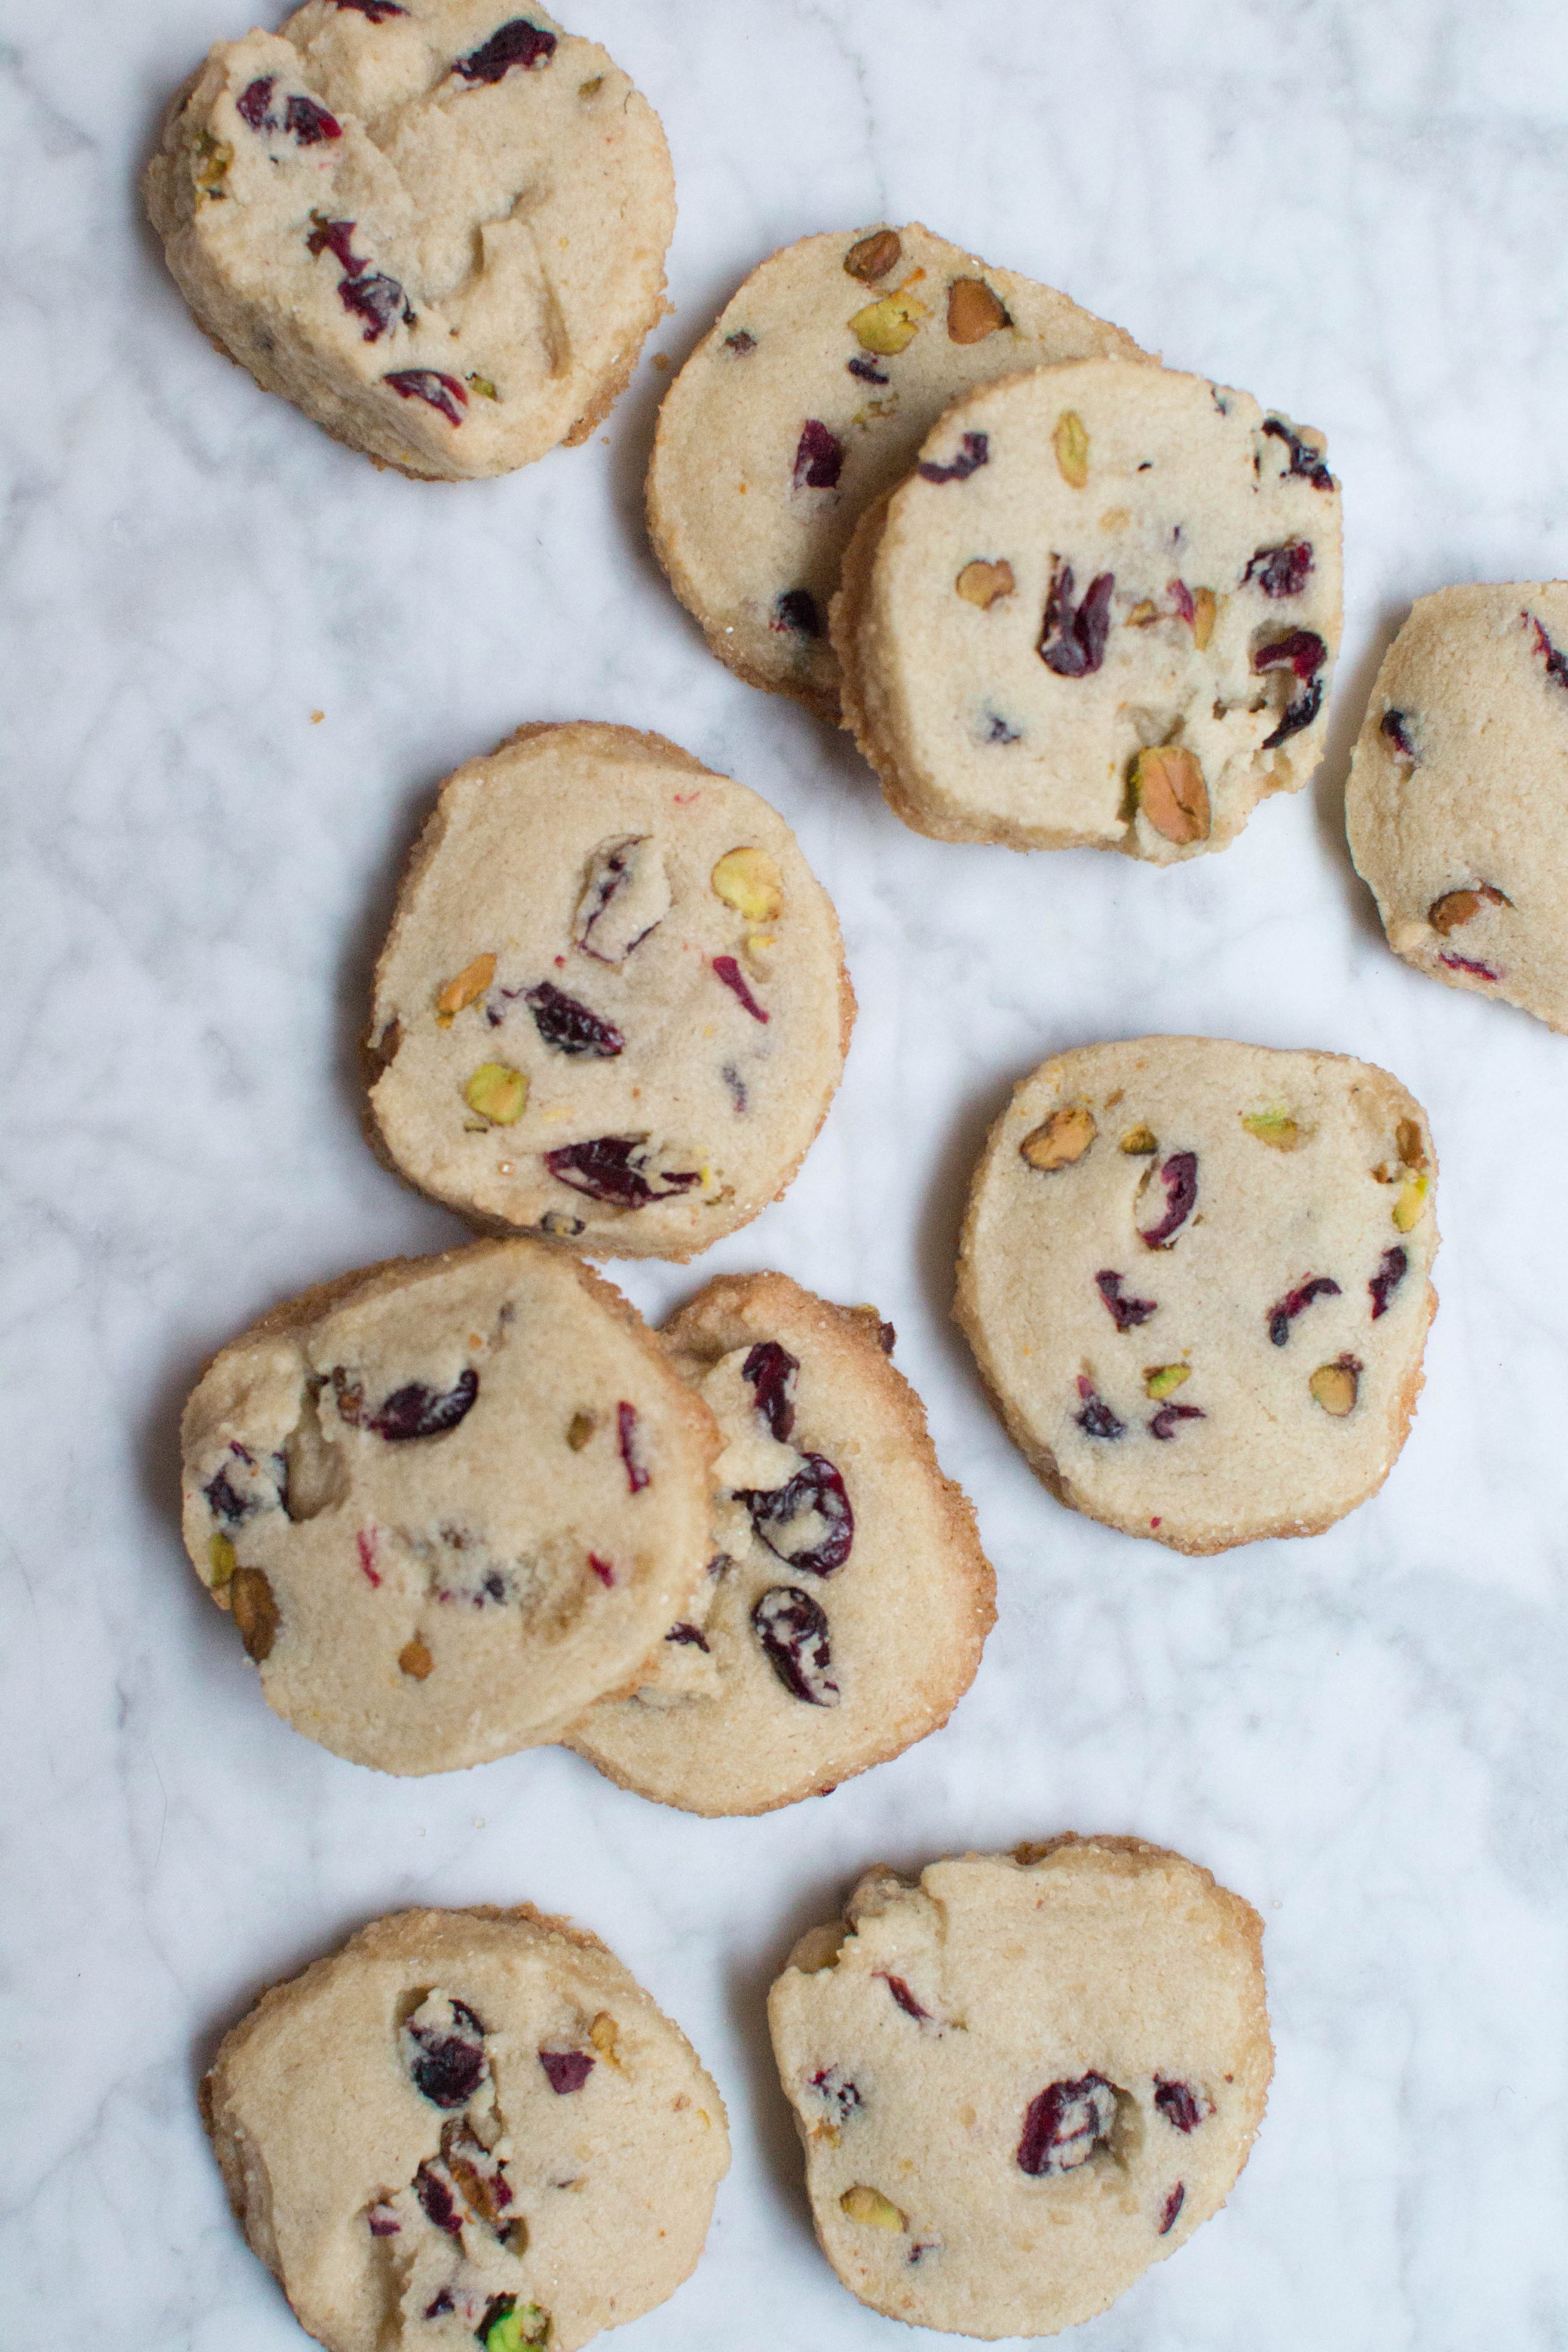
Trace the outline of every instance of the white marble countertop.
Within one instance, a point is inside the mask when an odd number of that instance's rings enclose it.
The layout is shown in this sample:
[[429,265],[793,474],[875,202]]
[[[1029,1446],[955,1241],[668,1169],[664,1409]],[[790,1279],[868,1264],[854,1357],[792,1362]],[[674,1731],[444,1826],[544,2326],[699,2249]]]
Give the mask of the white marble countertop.
[[[784,1951],[864,1865],[1095,1828],[1173,1843],[1262,1910],[1279,2068],[1258,2147],[1226,2211],[1078,2338],[1086,2352],[1543,2352],[1568,2343],[1568,1040],[1411,973],[1387,953],[1342,841],[1343,769],[1378,656],[1412,595],[1449,581],[1568,571],[1568,13],[1557,0],[580,0],[569,21],[605,41],[664,115],[680,188],[670,319],[600,438],[499,483],[455,488],[377,475],[214,354],[183,309],[132,197],[160,106],[210,41],[245,28],[249,0],[4,0],[9,354],[3,381],[5,829],[5,1497],[0,1668],[5,1811],[0,2339],[9,2352],[287,2352],[304,2339],[232,2224],[195,2115],[195,2077],[253,1992],[395,1906],[529,1898],[595,1928],[692,2035],[729,2099],[736,2157],[697,2276],[626,2336],[626,2352],[873,2352],[909,2341],[838,2287],[810,2240],[794,2136],[768,2058],[761,2000]],[[440,775],[524,719],[583,715],[660,730],[774,801],[837,898],[862,1013],[841,1098],[790,1196],[696,1266],[616,1274],[653,1314],[722,1269],[777,1265],[833,1297],[879,1301],[999,1570],[1001,1615],[977,1684],[946,1732],[833,1795],[759,1822],[701,1822],[638,1801],[555,1750],[418,1784],[344,1765],[282,1726],[184,1562],[174,1524],[176,1413],[204,1355],[278,1297],[355,1264],[459,1237],[374,1162],[358,1136],[353,1042],[396,867]],[[1324,427],[1345,494],[1348,624],[1329,756],[1314,790],[1264,808],[1230,852],[1167,873],[1105,856],[945,848],[903,830],[845,743],[719,668],[662,583],[640,530],[640,483],[663,376],[757,258],[799,234],[909,216],[1068,290],[1152,346]],[[1428,1105],[1443,1161],[1439,1310],[1415,1433],[1383,1495],[1323,1538],[1188,1563],[1058,1508],[1002,1434],[947,1311],[965,1175],[1011,1081],[1057,1046],[1150,1028],[1350,1050],[1390,1066]]]

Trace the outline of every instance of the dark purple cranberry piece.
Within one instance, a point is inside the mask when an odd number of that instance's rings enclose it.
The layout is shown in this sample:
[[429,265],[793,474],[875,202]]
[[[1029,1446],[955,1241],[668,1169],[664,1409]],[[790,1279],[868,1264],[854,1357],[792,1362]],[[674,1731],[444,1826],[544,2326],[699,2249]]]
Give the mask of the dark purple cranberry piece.
[[340,281],[338,292],[345,309],[366,320],[363,341],[374,342],[401,320],[411,326],[416,320],[400,282],[385,273],[373,272],[355,278],[346,278]]
[[1297,698],[1289,704],[1276,728],[1265,738],[1261,749],[1276,748],[1312,723],[1321,707],[1323,689],[1322,681],[1320,677],[1313,680],[1304,695]]
[[902,1977],[884,1971],[879,1971],[893,1999],[900,2009],[917,2021],[928,2021],[931,2014],[917,1998]]
[[966,479],[989,462],[988,435],[984,432],[965,432],[963,436],[960,452],[951,464],[944,466],[927,461],[920,463],[917,469],[921,478],[930,482],[941,484]]
[[724,955],[712,958],[712,968],[716,976],[732,992],[748,1013],[761,1024],[768,1024],[772,1015],[755,1000],[734,956]]
[[651,1202],[685,1191],[700,1182],[700,1171],[657,1171],[652,1181],[643,1170],[644,1139],[607,1136],[553,1150],[543,1154],[547,1168],[557,1180],[589,1196],[627,1209],[638,1209]]
[[455,2237],[461,2236],[462,2215],[450,2187],[427,2160],[419,2166],[413,2184],[417,2200],[427,2220],[437,2229]]
[[794,1383],[799,1361],[777,1341],[757,1342],[749,1351],[742,1366],[742,1375],[755,1391],[755,1410],[766,1423],[772,1435],[782,1443],[789,1438],[795,1423]]
[[1402,711],[1391,709],[1384,713],[1379,730],[1390,742],[1397,755],[1414,764],[1417,764],[1417,755],[1409,736],[1406,717]]
[[1444,951],[1437,960],[1445,966],[1482,979],[1489,982],[1496,982],[1500,976],[1498,971],[1484,962],[1464,957],[1450,951]]
[[1081,1409],[1073,1418],[1089,1436],[1110,1441],[1117,1440],[1125,1434],[1125,1424],[1099,1395],[1088,1376],[1079,1375],[1077,1383]]
[[[226,1465],[202,1490],[214,1514],[230,1525],[237,1525],[259,1507],[259,1499],[256,1496],[244,1494],[232,1484]],[[230,1451],[250,1466],[254,1467],[254,1458],[247,1450],[231,1443]]]
[[1096,1286],[1120,1332],[1140,1326],[1150,1318],[1157,1310],[1157,1302],[1143,1299],[1124,1297],[1121,1293],[1124,1277],[1119,1273],[1110,1269],[1103,1269],[1095,1275]]
[[795,1698],[811,1705],[826,1706],[837,1703],[837,1686],[830,1675],[831,1658],[826,1615],[818,1603],[799,1587],[776,1587],[763,1592],[752,1611],[752,1626],[779,1681]]
[[591,1552],[587,1555],[588,1564],[592,1571],[606,1590],[614,1589],[616,1580],[613,1565],[595,1553]]
[[1403,1280],[1408,1269],[1408,1256],[1404,1247],[1394,1246],[1384,1252],[1378,1272],[1370,1279],[1368,1286],[1373,1301],[1371,1319],[1379,1319],[1387,1310],[1392,1293]]
[[[801,1467],[783,1486],[773,1490],[736,1490],[736,1499],[747,1505],[756,1535],[775,1555],[798,1570],[826,1578],[835,1572],[849,1556],[854,1536],[854,1516],[840,1473],[832,1462],[816,1454],[805,1454]],[[791,1525],[802,1517],[814,1514],[824,1522],[825,1532],[817,1544],[787,1549]]]
[[302,95],[289,95],[286,105],[284,127],[302,148],[342,137],[342,126],[332,115],[314,100]]
[[1075,578],[1071,565],[1060,562],[1054,571],[1037,649],[1045,665],[1059,677],[1075,678],[1097,672],[1102,664],[1109,632],[1110,602],[1114,586],[1114,575],[1107,572],[1095,577],[1077,608],[1071,600]]
[[567,1055],[613,1058],[623,1053],[625,1041],[621,1032],[581,1003],[562,992],[547,981],[527,991],[523,1001],[530,1006],[541,1038],[548,1046]]
[[1568,656],[1555,646],[1542,624],[1531,614],[1522,614],[1521,617],[1533,631],[1535,651],[1544,659],[1547,676],[1559,687],[1568,690]]
[[565,2095],[580,2092],[596,2063],[594,2055],[581,2051],[550,2051],[541,2048],[538,2053],[540,2063],[556,2095]]
[[458,379],[436,370],[416,368],[389,373],[382,380],[404,399],[417,398],[438,410],[456,426],[462,423],[461,409],[468,404],[468,390]]
[[736,1114],[744,1115],[748,1108],[748,1090],[744,1080],[731,1064],[727,1064],[722,1066],[721,1075],[731,1094]]
[[364,15],[373,24],[379,24],[391,18],[406,15],[408,11],[396,0],[334,0],[334,4],[341,9],[347,9]]
[[803,426],[795,457],[793,477],[795,488],[832,488],[838,483],[844,456],[843,444],[821,421],[809,418]]
[[1258,648],[1252,656],[1252,669],[1260,675],[1279,667],[1289,667],[1299,680],[1305,683],[1315,677],[1327,660],[1326,642],[1315,632],[1297,628]]
[[1080,2078],[1054,2082],[1029,2105],[1016,2154],[1018,2168],[1030,2177],[1056,2177],[1077,2168],[1089,2159],[1098,2147],[1109,2139],[1116,2119],[1116,2094],[1112,2085],[1098,2073],[1090,2072]]
[[389,2210],[385,2203],[382,2202],[371,2209],[366,2216],[371,2235],[380,2238],[401,2233],[401,2225],[395,2215]]
[[368,1416],[363,1424],[388,1442],[401,1442],[443,1434],[457,1427],[471,1409],[479,1392],[478,1371],[468,1366],[459,1375],[452,1390],[436,1392],[420,1381],[409,1383],[389,1396],[377,1412]]
[[450,2314],[454,2311],[455,2305],[449,2290],[442,2288],[425,2309],[424,2317],[428,2320]]
[[453,2027],[446,2031],[410,2022],[405,2029],[415,2053],[406,2059],[415,2087],[436,2106],[449,2110],[466,2105],[489,2074],[484,2043],[485,2030],[475,2013],[463,2001],[452,2000]]
[[357,276],[368,268],[368,261],[354,255],[352,248],[352,241],[357,224],[352,220],[330,221],[319,215],[312,215],[313,225],[306,238],[308,250],[313,257],[329,250],[351,277]]
[[272,126],[269,112],[269,103],[276,78],[268,76],[257,79],[249,83],[236,101],[237,110],[242,119],[251,129],[258,133]]
[[1322,458],[1279,418],[1270,416],[1263,423],[1262,433],[1281,440],[1289,450],[1290,461],[1287,474],[1306,478],[1317,488],[1331,492],[1335,487],[1334,480]]
[[857,355],[847,362],[847,372],[860,380],[879,385],[885,385],[891,380],[888,374],[878,370],[872,361],[861,355]]
[[1184,2200],[1184,2184],[1178,2181],[1168,2195],[1163,2209],[1158,2234],[1166,2235],[1173,2226],[1181,2212]]
[[664,1637],[667,1642],[681,1645],[695,1646],[705,1654],[710,1654],[710,1646],[702,1632],[697,1626],[683,1622],[673,1627]]
[[774,617],[770,626],[781,631],[787,631],[815,638],[824,635],[824,624],[818,605],[811,592],[804,588],[792,588],[782,593],[775,601]]
[[1021,740],[1021,730],[1013,727],[1000,715],[987,712],[988,727],[985,740],[992,744],[1004,744]]
[[756,348],[756,338],[743,329],[724,338],[726,346],[735,356],[745,356]]
[[1212,2109],[1207,2101],[1204,2099],[1186,2083],[1155,2076],[1153,2096],[1155,2108],[1173,2127],[1188,2135],[1201,2125]]
[[472,85],[496,85],[514,66],[531,69],[549,60],[556,47],[556,36],[521,17],[509,21],[478,49],[455,63],[452,71]]
[[1310,1277],[1289,1292],[1268,1312],[1267,1318],[1269,1339],[1276,1347],[1283,1347],[1288,1343],[1292,1320],[1318,1297],[1341,1296],[1341,1286],[1330,1277]]
[[1254,583],[1265,596],[1279,601],[1300,593],[1314,565],[1313,551],[1310,542],[1290,540],[1278,546],[1258,549],[1249,561],[1243,574],[1244,583]]
[[1145,1245],[1154,1249],[1166,1245],[1192,1213],[1197,1196],[1197,1158],[1192,1150],[1173,1153],[1157,1173],[1166,1191],[1166,1206],[1163,1214],[1152,1227],[1140,1229]]
[[846,2122],[851,2114],[862,2107],[864,2103],[856,2084],[844,2076],[836,2065],[817,2070],[810,2079],[812,2087],[819,2093],[825,2103],[835,2107],[840,2123]]
[[637,1444],[637,1413],[634,1405],[623,1400],[617,1406],[617,1436],[618,1447],[627,1478],[629,1490],[635,1495],[647,1487],[650,1482],[650,1474],[638,1456]]
[[1151,1418],[1148,1425],[1151,1434],[1158,1440],[1168,1441],[1173,1439],[1180,1422],[1206,1417],[1203,1410],[1194,1406],[1169,1402],[1161,1407]]

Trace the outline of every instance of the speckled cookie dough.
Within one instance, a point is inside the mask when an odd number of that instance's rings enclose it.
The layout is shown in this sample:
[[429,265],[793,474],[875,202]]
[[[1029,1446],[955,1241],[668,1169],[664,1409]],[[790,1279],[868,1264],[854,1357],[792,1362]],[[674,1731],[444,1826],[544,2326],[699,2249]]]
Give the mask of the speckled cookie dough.
[[927,437],[909,480],[866,517],[847,554],[830,626],[844,669],[845,715],[897,814],[931,836],[1030,847],[1098,846],[1166,864],[1226,846],[1264,796],[1304,784],[1322,752],[1327,697],[1341,632],[1340,505],[1318,436],[1263,411],[1251,396],[1188,374],[1088,359],[985,387],[955,404]]
[[667,1634],[654,1669],[634,1696],[600,1703],[574,1730],[570,1743],[612,1778],[647,1796],[703,1814],[756,1813],[819,1791],[900,1751],[943,1723],[973,1679],[994,1612],[994,1577],[979,1546],[971,1506],[938,1466],[919,1399],[888,1359],[893,1334],[872,1308],[833,1307],[779,1274],[720,1277],[679,1313],[662,1333],[675,1363],[713,1411],[721,1434],[713,1560],[696,1601]]
[[232,1619],[277,1713],[335,1753],[395,1773],[462,1768],[554,1738],[598,1697],[626,1685],[697,1590],[708,1559],[714,1423],[627,1301],[580,1261],[541,1242],[490,1242],[350,1275],[279,1308],[214,1358],[187,1404],[183,1427],[185,1545],[205,1586]]
[[975,385],[1041,362],[1089,356],[1145,358],[1129,336],[1049,288],[986,264],[917,225],[812,236],[767,257],[745,281],[674,381],[661,409],[647,492],[652,541],[677,594],[700,623],[712,650],[751,684],[798,696],[830,720],[838,715],[838,659],[827,637],[827,612],[849,535],[866,505],[906,474],[926,433],[950,401]]
[[1418,600],[1383,661],[1354,753],[1347,793],[1347,828],[1354,864],[1374,892],[1390,944],[1407,962],[1447,984],[1502,1000],[1568,1032],[1568,832],[1562,783],[1568,759],[1568,583],[1546,583],[1456,585]]
[[143,189],[172,272],[202,327],[219,348],[347,445],[415,476],[456,480],[506,473],[593,431],[627,382],[643,341],[663,312],[664,263],[676,213],[670,163],[658,116],[600,47],[563,32],[539,8],[513,14],[507,0],[308,0],[279,29],[218,44],[174,103]]
[[1378,1489],[1402,1448],[1421,1384],[1425,1335],[1436,1304],[1429,1275],[1436,1246],[1434,1149],[1421,1106],[1386,1072],[1347,1056],[1188,1037],[1152,1037],[1063,1053],[1022,1081],[990,1136],[973,1178],[960,1248],[956,1313],[1015,1439],[1059,1499],[1111,1526],[1196,1554],[1262,1538],[1319,1533]]
[[333,2352],[526,2351],[569,2352],[666,2300],[698,2263],[729,2150],[724,2104],[686,2039],[596,1937],[525,1905],[515,1909],[415,1910],[377,1920],[299,1977],[272,1988],[226,2038],[202,2086],[202,2110],[235,2211],[253,2249],[275,2273],[303,2326]]
[[377,972],[367,1049],[371,1137],[390,1164],[423,1191],[484,1224],[535,1230],[593,1255],[686,1258],[748,1222],[789,1185],[825,1116],[841,1072],[855,1008],[836,916],[783,819],[761,798],[659,738],[606,725],[532,726],[448,779],[412,858]]
[[774,2057],[805,2148],[808,2189],[818,2239],[841,2282],[871,2308],[910,2324],[988,2338],[1047,2335],[1099,2314],[1220,2208],[1245,2164],[1264,2111],[1272,2065],[1257,1914],[1195,1864],[1137,1840],[1062,1838],[1008,1855],[967,1855],[930,1864],[914,1884],[879,1868],[862,1877],[841,1920],[804,1936],[769,1996]]

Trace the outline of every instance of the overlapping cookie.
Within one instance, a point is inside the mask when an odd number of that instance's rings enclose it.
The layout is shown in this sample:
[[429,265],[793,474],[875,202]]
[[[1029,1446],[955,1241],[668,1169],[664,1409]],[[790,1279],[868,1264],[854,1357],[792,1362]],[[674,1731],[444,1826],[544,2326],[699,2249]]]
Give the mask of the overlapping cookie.
[[769,1998],[776,2063],[805,2147],[807,2185],[818,2240],[841,2282],[871,2308],[911,2324],[988,2338],[1048,2335],[1100,2313],[1220,2208],[1240,2172],[1263,2115],[1272,2065],[1257,1914],[1193,1863],[1135,1840],[1063,1838],[1009,1855],[971,1854],[930,1864],[913,1885],[880,1869],[863,1877],[840,1920],[802,1937]]
[[1264,1537],[1319,1533],[1381,1486],[1408,1433],[1436,1294],[1428,1278],[1436,1246],[1432,1142],[1421,1107],[1389,1074],[1345,1055],[1277,1051],[1204,1038],[1151,1037],[1062,1053],[1018,1085],[975,1170],[961,1242],[956,1311],[1012,1434],[1058,1498],[1111,1526],[1196,1554]]
[[1088,356],[1144,358],[1129,336],[1049,288],[990,266],[917,225],[812,236],[767,257],[744,282],[676,378],[664,400],[647,488],[652,543],[677,594],[700,623],[713,652],[750,683],[798,696],[830,720],[838,715],[838,659],[827,637],[827,613],[853,526],[870,501],[907,473],[927,432],[951,400],[974,386],[1037,363]]
[[219,44],[174,102],[144,182],[148,210],[184,299],[216,345],[350,446],[416,476],[454,480],[504,473],[590,434],[627,382],[644,338],[663,312],[664,261],[676,212],[670,163],[658,116],[604,50],[512,0],[307,0],[275,35],[258,31]]
[[1320,759],[1341,621],[1340,500],[1318,436],[1263,411],[1249,394],[1170,371],[1089,358],[983,387],[952,404],[927,437],[910,478],[860,523],[832,610],[832,637],[843,665],[845,715],[898,815],[934,837],[1030,847],[1102,846],[1165,865],[1226,845],[1263,796],[1300,787]]
[[411,1911],[373,1922],[338,1952],[270,1990],[226,2038],[202,2087],[203,2112],[235,2210],[254,2250],[274,2273],[303,2326],[332,2352],[384,2352],[384,2347],[569,2352],[664,2301],[697,2264],[729,2152],[724,2103],[685,2038],[596,1937],[524,1906],[512,1910]]
[[994,1612],[994,1582],[966,1497],[940,1472],[919,1399],[889,1360],[891,1333],[872,1309],[833,1307],[779,1274],[719,1278],[679,1311],[662,1333],[674,1362],[711,1409],[721,1430],[714,1556],[698,1596],[668,1632],[636,1695],[600,1703],[575,1728],[569,1742],[612,1778],[644,1795],[705,1814],[756,1813],[817,1791],[893,1755],[942,1724],[973,1679]]
[[525,727],[489,758],[470,762],[447,781],[413,856],[377,971],[367,1050],[372,1139],[390,1163],[424,1192],[484,1223],[540,1231],[590,1254],[687,1258],[754,1217],[794,1178],[838,1083],[855,1008],[836,916],[783,819],[761,798],[659,738],[607,725]]
[[186,1406],[183,1429],[185,1544],[205,1584],[235,1622],[274,1710],[337,1754],[399,1774],[454,1769],[554,1738],[598,1697],[625,1685],[691,1600],[708,1559],[714,1423],[626,1299],[576,1258],[541,1242],[491,1242],[347,1276],[277,1309],[213,1360]]

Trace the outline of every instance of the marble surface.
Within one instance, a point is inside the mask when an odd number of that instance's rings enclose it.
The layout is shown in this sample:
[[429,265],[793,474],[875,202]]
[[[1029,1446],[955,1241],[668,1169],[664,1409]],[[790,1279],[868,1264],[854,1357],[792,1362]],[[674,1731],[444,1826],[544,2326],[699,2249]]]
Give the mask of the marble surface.
[[[184,314],[132,197],[160,105],[211,40],[245,28],[248,0],[5,0],[0,13],[11,349],[4,377],[5,1062],[5,1494],[0,1675],[5,1809],[0,2344],[20,2352],[98,2337],[132,2352],[285,2352],[304,2339],[229,2220],[194,2105],[199,2070],[256,1990],[397,1905],[531,1898],[597,1929],[697,2041],[729,2099],[736,2152],[702,2268],[626,2337],[627,2352],[870,2352],[909,2341],[844,2294],[816,2252],[762,2022],[763,1990],[790,1942],[865,1865],[1092,1828],[1166,1841],[1209,1865],[1262,1910],[1279,2070],[1258,2148],[1227,2210],[1079,2338],[1087,2352],[1374,2352],[1568,2344],[1568,1601],[1565,1598],[1568,1041],[1413,974],[1387,954],[1342,842],[1342,774],[1377,657],[1412,595],[1457,578],[1528,578],[1568,570],[1568,442],[1562,423],[1568,192],[1568,16],[1558,0],[583,0],[571,21],[608,43],[665,117],[681,198],[662,352],[678,364],[733,284],[769,248],[815,228],[915,216],[1121,320],[1141,341],[1324,427],[1345,489],[1348,624],[1329,754],[1314,789],[1264,809],[1227,854],[1165,873],[1108,857],[947,849],[903,830],[844,743],[717,667],[659,579],[640,530],[639,488],[663,376],[649,357],[600,438],[499,483],[454,489],[378,476],[215,355]],[[396,868],[440,775],[524,719],[583,715],[661,730],[771,797],[837,898],[862,1012],[841,1099],[790,1196],[699,1265],[621,1274],[651,1314],[722,1269],[776,1265],[835,1297],[879,1300],[999,1570],[1001,1616],[976,1685],[944,1734],[833,1795],[759,1822],[700,1823],[621,1793],[559,1750],[416,1784],[339,1763],[269,1717],[237,1644],[184,1564],[174,1525],[176,1413],[203,1357],[275,1298],[357,1263],[459,1237],[373,1162],[358,1136],[353,1040]],[[1428,1105],[1443,1160],[1439,1311],[1415,1433],[1384,1494],[1327,1536],[1189,1564],[1075,1518],[1039,1488],[992,1416],[947,1309],[965,1173],[1012,1080],[1056,1046],[1149,1028],[1350,1050],[1390,1065]]]

